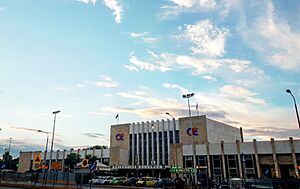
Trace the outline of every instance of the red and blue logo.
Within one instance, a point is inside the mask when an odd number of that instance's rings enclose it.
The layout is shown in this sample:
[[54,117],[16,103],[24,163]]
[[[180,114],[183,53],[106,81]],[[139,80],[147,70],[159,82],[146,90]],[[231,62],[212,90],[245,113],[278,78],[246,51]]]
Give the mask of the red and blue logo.
[[199,135],[198,130],[198,128],[194,127],[192,128],[187,128],[186,133],[190,136],[198,136]]
[[124,141],[124,134],[123,133],[119,133],[117,134],[116,135],[116,140],[119,141]]

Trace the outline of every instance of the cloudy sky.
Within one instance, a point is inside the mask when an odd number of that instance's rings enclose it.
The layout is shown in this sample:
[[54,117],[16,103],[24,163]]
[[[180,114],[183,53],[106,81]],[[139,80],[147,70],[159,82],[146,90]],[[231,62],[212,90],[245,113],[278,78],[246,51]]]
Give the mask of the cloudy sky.
[[246,138],[262,140],[272,137],[276,139],[287,139],[290,135],[299,139],[299,132],[291,96],[284,92],[287,88],[291,89],[296,99],[300,99],[300,2],[296,0],[285,1],[277,0],[148,0],[59,0],[45,1],[23,0],[0,0],[0,129],[0,154],[8,144],[8,139],[12,137],[12,147],[15,151],[32,149],[43,151],[47,134],[37,133],[38,129],[50,132],[53,124],[52,111],[61,110],[57,117],[55,149],[109,144],[110,125],[116,123],[115,115],[120,114],[120,123],[162,119],[167,119],[166,110],[176,117],[187,115],[187,101],[181,95],[194,91],[195,95],[191,100],[192,115],[196,115],[195,106],[198,102],[200,114],[205,114],[209,117],[244,129]]

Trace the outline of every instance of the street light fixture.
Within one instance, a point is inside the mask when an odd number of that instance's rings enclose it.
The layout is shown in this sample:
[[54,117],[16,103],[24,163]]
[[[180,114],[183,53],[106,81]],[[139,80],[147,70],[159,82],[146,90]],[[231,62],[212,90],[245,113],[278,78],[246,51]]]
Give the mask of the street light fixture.
[[300,130],[300,123],[298,111],[297,107],[296,100],[290,89],[287,89],[286,92],[290,94],[292,96],[294,103],[294,105],[296,113],[298,124]]
[[176,126],[175,117],[168,112],[164,113],[166,114],[173,118],[173,144],[175,144],[175,151],[176,165],[176,170],[178,168],[178,164],[177,151],[177,145],[175,137]]
[[53,147],[54,139],[55,128],[56,118],[56,114],[60,113],[59,109],[58,111],[51,112],[54,114],[54,120],[53,129],[52,136],[51,147],[50,154],[49,167],[50,172],[51,170],[52,156]]
[[[192,138],[193,146],[192,144],[193,150],[193,168],[195,172],[195,185],[197,186],[198,181],[197,176],[196,161],[196,154],[195,141],[194,136],[192,133]],[[189,116],[189,125],[190,129],[192,127],[191,116],[190,105],[189,98],[193,97],[195,93],[191,93],[187,94],[181,96],[184,98],[187,98],[188,102]]]

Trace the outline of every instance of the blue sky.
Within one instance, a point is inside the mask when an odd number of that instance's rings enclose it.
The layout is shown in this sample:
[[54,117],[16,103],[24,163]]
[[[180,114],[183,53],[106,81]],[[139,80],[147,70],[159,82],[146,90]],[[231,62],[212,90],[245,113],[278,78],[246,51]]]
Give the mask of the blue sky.
[[300,56],[300,2],[296,0],[288,1],[254,0],[250,1],[224,0],[168,0],[150,1],[118,0],[64,0],[44,1],[22,0],[0,0],[0,129],[1,153],[11,137],[13,151],[26,150],[43,150],[46,138],[45,134],[37,133],[34,129],[52,130],[53,118],[52,111],[61,110],[57,118],[55,149],[109,144],[109,135],[110,125],[116,123],[115,115],[119,113],[121,123],[161,119],[167,119],[165,112],[169,112],[176,117],[187,116],[187,103],[181,96],[186,93],[193,92],[197,95],[191,99],[192,113],[196,115],[195,106],[198,102],[200,114],[205,114],[209,117],[239,127],[243,126],[247,140],[254,138],[262,140],[272,137],[276,139],[286,139],[290,136],[300,138],[291,96],[284,92],[289,87],[298,101],[300,94]]

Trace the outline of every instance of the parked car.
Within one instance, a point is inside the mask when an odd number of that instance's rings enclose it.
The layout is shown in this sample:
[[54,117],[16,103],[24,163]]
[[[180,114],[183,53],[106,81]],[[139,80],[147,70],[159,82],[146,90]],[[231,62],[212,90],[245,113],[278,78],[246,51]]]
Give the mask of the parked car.
[[137,181],[140,179],[137,177],[132,177],[130,178],[129,178],[123,182],[123,185],[128,186],[135,186]]
[[89,180],[90,185],[91,184],[95,184],[97,181],[101,176],[95,176],[93,179]]
[[154,187],[156,182],[159,180],[156,178],[149,177],[145,183],[145,186],[150,187]]
[[156,182],[154,186],[157,187],[165,188],[166,187],[173,187],[174,185],[174,181],[172,179],[168,178],[162,178],[160,179]]
[[107,185],[111,184],[111,182],[113,179],[114,178],[109,176],[107,177],[101,181],[100,179],[99,185],[100,184]]
[[149,181],[153,180],[153,177],[143,177],[139,179],[136,183],[137,186],[146,186],[146,182]]
[[110,184],[115,185],[122,185],[123,183],[127,178],[125,177],[117,177],[113,178]]

